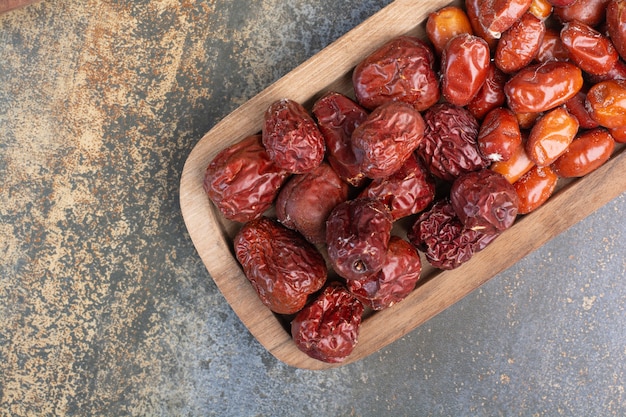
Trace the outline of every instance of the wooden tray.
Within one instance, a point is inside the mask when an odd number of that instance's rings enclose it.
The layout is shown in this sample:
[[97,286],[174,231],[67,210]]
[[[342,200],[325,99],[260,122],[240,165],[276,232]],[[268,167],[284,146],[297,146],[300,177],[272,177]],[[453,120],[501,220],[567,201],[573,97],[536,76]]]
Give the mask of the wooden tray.
[[260,130],[265,109],[276,100],[287,96],[309,107],[322,93],[333,90],[351,95],[351,71],[356,64],[375,49],[393,37],[406,34],[424,37],[423,25],[428,13],[450,3],[446,0],[434,1],[396,0],[234,111],[220,122],[198,142],[187,159],[181,178],[180,202],[183,216],[193,243],[210,274],[230,305],[255,338],[278,359],[291,366],[309,369],[322,369],[340,366],[364,358],[396,340],[456,302],[529,253],[610,201],[626,190],[626,159],[622,147],[616,150],[613,158],[601,168],[583,179],[560,183],[558,192],[541,208],[529,215],[519,218],[515,225],[469,262],[455,270],[442,272],[425,265],[420,283],[408,298],[386,310],[369,314],[364,318],[357,347],[343,364],[328,364],[312,359],[297,349],[286,329],[285,323],[261,303],[233,255],[232,239],[239,226],[224,219],[205,195],[202,185],[205,168],[220,150]]

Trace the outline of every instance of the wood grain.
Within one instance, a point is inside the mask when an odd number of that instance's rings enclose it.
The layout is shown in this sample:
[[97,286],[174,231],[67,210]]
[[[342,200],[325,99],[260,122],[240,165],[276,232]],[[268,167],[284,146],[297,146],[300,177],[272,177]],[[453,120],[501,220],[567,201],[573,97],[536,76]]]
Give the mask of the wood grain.
[[41,0],[0,0],[0,14],[32,4],[37,2]]
[[[387,40],[405,33],[424,37],[423,23],[429,12],[451,3],[447,1],[429,1],[397,0],[367,20],[228,115],[201,139],[189,155],[181,176],[180,198],[181,210],[192,241],[211,276],[230,305],[255,338],[278,359],[291,366],[309,369],[325,369],[343,365],[328,364],[312,359],[297,349],[283,323],[261,303],[232,254],[232,239],[238,227],[221,216],[207,198],[202,187],[203,175],[208,164],[220,150],[260,130],[264,111],[275,100],[288,97],[309,106],[320,95],[331,90],[351,94],[350,78],[352,67]],[[359,343],[345,364],[364,358],[396,340],[467,295],[496,275],[626,190],[626,157],[621,147],[611,160],[601,168],[583,179],[561,184],[558,192],[539,210],[518,220],[515,225],[469,262],[456,270],[441,272],[425,267],[422,282],[408,298],[389,309],[369,315],[363,321]]]

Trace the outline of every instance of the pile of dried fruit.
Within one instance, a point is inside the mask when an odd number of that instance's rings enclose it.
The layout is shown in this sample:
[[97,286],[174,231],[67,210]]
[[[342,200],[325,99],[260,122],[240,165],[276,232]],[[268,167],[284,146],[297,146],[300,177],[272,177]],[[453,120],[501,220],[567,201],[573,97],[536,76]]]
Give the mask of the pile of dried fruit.
[[[310,111],[286,97],[267,108],[261,134],[251,136],[217,154],[206,170],[204,189],[224,217],[243,224],[234,241],[235,255],[263,303],[273,311],[291,318],[291,332],[296,345],[311,357],[328,362],[341,362],[355,347],[364,309],[382,310],[405,298],[415,288],[423,267],[419,251],[433,267],[450,270],[468,261],[514,223],[517,217],[535,210],[551,196],[559,178],[580,177],[596,169],[610,158],[616,142],[626,142],[626,0],[466,0],[464,8],[450,6],[431,13],[426,23],[427,41],[406,35],[390,40],[358,64],[353,72],[353,98],[330,91],[317,100]],[[410,226],[396,232],[399,219]]]

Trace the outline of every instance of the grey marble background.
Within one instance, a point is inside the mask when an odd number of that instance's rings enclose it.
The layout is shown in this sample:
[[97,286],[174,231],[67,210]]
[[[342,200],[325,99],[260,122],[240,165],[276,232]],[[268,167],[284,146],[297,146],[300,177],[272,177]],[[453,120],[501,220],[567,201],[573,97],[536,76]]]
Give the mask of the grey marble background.
[[617,199],[416,330],[363,361],[321,373],[290,368],[276,360],[255,341],[228,306],[199,259],[185,230],[178,203],[179,179],[185,159],[197,141],[224,116],[278,78],[390,2],[386,1],[238,0],[47,0],[0,16],[0,416],[104,415],[215,416],[618,416],[626,415],[626,260],[626,195]]

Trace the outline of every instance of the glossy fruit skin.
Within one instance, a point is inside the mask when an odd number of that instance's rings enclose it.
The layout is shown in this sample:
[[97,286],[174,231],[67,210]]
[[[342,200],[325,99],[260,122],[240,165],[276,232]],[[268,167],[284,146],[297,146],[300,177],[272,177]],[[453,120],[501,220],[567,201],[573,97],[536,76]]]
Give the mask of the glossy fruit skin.
[[426,125],[424,137],[417,151],[418,155],[432,174],[440,179],[451,182],[463,173],[485,168],[490,163],[479,150],[477,140],[480,125],[467,109],[447,103],[440,103],[433,106],[424,113],[424,120]]
[[556,7],[563,7],[571,5],[579,0],[548,0],[549,3]]
[[611,135],[617,143],[626,143],[626,124],[625,126],[614,128],[609,129],[609,131]]
[[418,38],[409,36],[402,36],[391,40],[372,53],[357,65],[353,72],[352,80],[356,98],[359,104],[368,109],[372,110],[391,101],[399,101],[408,103],[415,107],[417,111],[422,111],[438,101],[440,96],[439,81],[434,69],[434,53],[427,43]]
[[626,80],[626,62],[620,59],[621,60],[616,61],[614,65],[608,72],[601,75],[593,74],[585,74],[585,80],[592,85],[605,81],[618,80]]
[[606,15],[606,21],[607,31],[614,46],[618,52],[622,59],[626,60],[626,0],[612,0],[607,4]]
[[570,177],[581,177],[593,171],[601,166],[610,158],[615,146],[615,142],[612,136],[606,129],[601,128],[597,128],[582,133],[573,141],[566,151],[552,164],[552,168],[559,177],[569,178]]
[[596,75],[602,75],[608,73],[613,67],[619,58],[619,56],[610,39],[586,24],[576,21],[565,23],[560,33],[561,39],[564,45],[568,50],[570,58],[585,72]]
[[217,154],[207,167],[203,182],[203,188],[208,196],[224,217],[230,220],[243,223],[258,217],[264,212],[271,207],[280,189],[289,176],[288,172],[276,166],[270,158],[262,144],[260,135],[252,135],[237,143],[228,147]]
[[390,212],[383,202],[377,199],[357,198],[342,203],[335,207],[327,219],[326,232],[326,240],[329,259],[336,273],[347,280],[356,279],[363,279],[380,271],[384,264],[393,225],[393,219]]
[[337,283],[333,283],[325,288],[323,292],[311,303],[299,312],[291,323],[291,332],[293,340],[298,348],[312,358],[329,363],[340,363],[351,354],[357,343],[364,309],[363,304],[354,297],[344,286]]
[[537,209],[547,201],[553,193],[559,178],[550,166],[541,167],[535,166],[525,174],[517,181],[513,185],[518,195],[519,200],[518,215],[527,214]]
[[420,160],[413,153],[401,168],[389,177],[373,180],[361,193],[359,197],[379,199],[387,206],[394,220],[394,221],[407,216],[421,212],[428,207],[433,200],[435,195],[435,183],[433,178]]
[[531,4],[528,11],[534,15],[538,18],[544,20],[548,19],[552,15],[553,5],[547,0],[532,0]]
[[349,187],[335,172],[329,164],[325,162],[318,167],[308,173],[293,175],[281,189],[275,202],[277,219],[285,226],[301,233],[311,243],[320,244],[325,242],[327,217],[335,206],[342,202],[347,200]]
[[586,105],[592,118],[597,121],[600,125],[609,128],[619,128],[626,125],[626,81],[622,80],[611,80],[598,83],[592,86],[588,91]]
[[426,26],[426,34],[433,45],[436,53],[440,55],[448,41],[453,37],[462,33],[473,33],[472,27],[468,17],[464,10],[458,7],[452,6],[447,6],[430,13],[427,19]]
[[551,61],[569,61],[569,53],[562,41],[560,35],[560,31],[550,27],[547,27],[542,42],[537,52],[535,59],[538,63],[545,63]]
[[518,197],[512,184],[503,176],[489,169],[467,173],[456,179],[453,184],[450,191],[450,201],[458,217],[466,228],[490,234],[499,233],[512,226],[516,218],[518,210]]
[[531,13],[527,12],[507,30],[503,33],[498,43],[495,53],[494,61],[498,68],[506,73],[514,73],[531,63],[536,56],[542,44],[546,29],[544,22]]
[[524,143],[522,143],[513,153],[511,157],[507,161],[495,162],[490,165],[490,169],[504,176],[511,184],[516,182],[520,178],[527,172],[535,166],[535,164],[528,156],[526,152]]
[[479,91],[486,79],[489,71],[490,61],[490,52],[488,44],[482,38],[464,32],[452,38],[446,45],[442,53],[441,60],[441,94],[451,104],[462,106],[469,104]]
[[342,94],[335,92],[328,92],[316,101],[313,106],[312,111],[317,121],[318,126],[325,139],[327,154],[327,160],[340,177],[349,184],[356,187],[361,186],[365,179],[352,148],[351,136],[356,127],[365,121],[368,116],[369,112],[353,100]]
[[385,263],[381,271],[377,274],[363,280],[351,280],[346,284],[349,291],[366,306],[374,310],[382,310],[390,307],[396,303],[401,301],[413,291],[420,277],[422,269],[421,259],[415,247],[408,242],[397,236],[391,236]]
[[484,157],[492,162],[505,161],[509,159],[522,142],[522,136],[516,115],[510,110],[504,107],[499,107],[489,112],[481,123],[477,140],[479,148]]
[[498,39],[491,34],[485,29],[481,23],[479,18],[480,14],[481,0],[465,0],[465,10],[468,17],[473,30],[473,34],[477,35],[486,41],[491,49],[495,49]]
[[504,86],[509,77],[496,67],[493,62],[490,64],[488,73],[484,83],[476,95],[466,107],[477,120],[482,120],[488,112],[505,104],[506,100],[506,96],[504,92]]
[[254,288],[262,302],[272,311],[279,314],[292,314],[302,309],[308,300],[309,295],[321,289],[326,281],[327,271],[325,260],[315,246],[308,242],[298,233],[281,225],[276,221],[263,216],[245,224],[236,235],[234,241],[235,256],[241,265],[246,276]]
[[479,21],[486,31],[496,38],[499,38],[501,34],[512,26],[530,7],[532,0],[482,0],[478,2],[479,4]]
[[262,133],[263,144],[268,154],[277,166],[292,173],[303,173],[311,170],[320,165],[325,155],[325,141],[315,122],[301,104],[289,99],[281,99],[271,104],[265,112]]
[[457,216],[449,200],[445,199],[437,202],[427,211],[422,213],[407,232],[407,238],[418,250],[422,251],[430,264],[436,268],[447,270],[455,269],[470,260],[474,254],[482,250],[498,236],[498,234],[486,234],[479,231],[466,228]]
[[569,113],[573,115],[577,120],[581,129],[592,129],[598,127],[599,125],[591,116],[586,106],[586,100],[587,92],[582,90],[564,104]]
[[563,107],[558,107],[545,114],[535,124],[530,132],[526,145],[526,151],[530,159],[538,166],[545,166],[549,165],[565,152],[577,134],[579,126],[577,119],[573,116]]
[[402,102],[388,102],[375,109],[364,122],[359,125],[354,131],[351,138],[352,146],[356,159],[359,163],[361,172],[368,178],[375,179],[388,177],[399,169],[419,145],[423,138],[425,125],[421,114],[410,105]]
[[521,70],[508,80],[505,86],[505,91],[510,109],[517,113],[538,113],[547,111],[563,104],[577,93],[583,86],[582,69],[571,63],[565,62],[550,61],[542,64],[531,65]]
[[578,21],[593,27],[598,25],[604,20],[606,7],[609,0],[577,0],[568,6],[560,7],[555,7],[552,14],[562,22],[567,22]]

